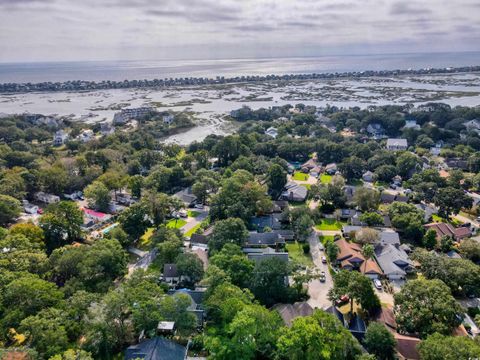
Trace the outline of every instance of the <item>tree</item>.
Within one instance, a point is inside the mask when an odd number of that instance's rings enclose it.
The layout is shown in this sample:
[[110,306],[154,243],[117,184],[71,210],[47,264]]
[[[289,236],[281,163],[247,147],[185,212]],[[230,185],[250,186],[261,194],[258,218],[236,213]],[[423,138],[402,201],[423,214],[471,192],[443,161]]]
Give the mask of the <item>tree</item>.
[[28,342],[39,354],[41,359],[46,359],[56,354],[65,350],[68,346],[68,336],[61,317],[61,310],[52,308],[43,311],[33,316],[30,316],[24,319],[20,324],[19,331],[27,335]]
[[364,244],[374,244],[378,242],[380,237],[378,231],[374,229],[370,228],[362,228],[355,233],[355,240],[357,243]]
[[270,306],[280,302],[288,302],[292,295],[286,280],[290,272],[288,263],[276,258],[268,258],[258,263],[254,270],[250,288],[257,299],[263,304]]
[[142,189],[144,185],[144,180],[143,176],[139,175],[132,175],[128,180],[128,187],[133,197],[140,198],[142,193]]
[[364,264],[364,273],[366,270],[367,262],[374,257],[375,253],[374,248],[371,244],[367,243],[363,245],[362,250],[362,255],[363,255],[365,259]]
[[11,196],[5,195],[0,194],[0,226],[4,226],[10,223],[20,215],[21,211],[21,206],[20,201]]
[[396,176],[397,172],[397,170],[395,166],[391,165],[382,165],[375,169],[374,174],[376,180],[384,182],[389,182]]
[[356,189],[353,200],[358,207],[364,212],[374,210],[378,208],[380,201],[380,194],[377,190],[361,187]]
[[356,271],[348,271],[342,270],[334,276],[334,286],[330,290],[328,295],[331,300],[336,300],[345,295],[349,297],[351,304],[351,311],[353,311],[353,302],[355,301],[360,304],[363,310],[371,313],[380,308],[380,302],[378,297],[374,291],[371,280],[364,275]]
[[45,273],[48,269],[47,255],[44,251],[44,244],[36,242],[31,240],[21,233],[12,233],[10,230],[10,233],[2,238],[0,235],[0,249],[5,249],[0,252],[0,271],[10,271],[18,273],[23,271],[41,275]]
[[436,279],[432,280],[419,279],[408,281],[400,291],[394,295],[395,303],[394,311],[399,331],[406,333],[417,333],[423,338],[436,332],[444,334],[450,334],[454,328],[458,326],[461,322],[458,316],[462,311],[460,306],[453,297],[448,287],[441,281]]
[[436,231],[432,229],[429,229],[426,233],[423,238],[423,245],[429,250],[430,250],[434,249],[437,243],[437,239],[436,241],[437,236]]
[[45,241],[48,253],[56,248],[79,239],[81,235],[81,226],[83,223],[83,212],[78,207],[76,203],[68,201],[61,201],[58,203],[49,205],[46,209],[45,213],[40,219],[39,223],[45,235]]
[[25,197],[26,191],[26,185],[25,181],[22,176],[20,171],[15,168],[14,169],[0,173],[0,194],[7,195],[15,198],[21,201]]
[[119,172],[120,171],[112,170],[108,170],[108,171],[101,175],[98,179],[98,181],[102,182],[107,188],[110,191],[114,190],[115,195],[115,199],[116,197],[116,192],[122,188],[124,184],[126,179],[126,175]]
[[111,199],[110,192],[103,182],[98,181],[94,181],[93,183],[86,187],[84,193],[89,205],[89,207],[94,208],[100,211],[107,212],[109,209]]
[[327,257],[329,258],[330,262],[335,262],[338,254],[339,250],[338,246],[333,242],[329,242],[325,245]]
[[149,217],[149,212],[148,207],[144,202],[140,202],[132,205],[126,209],[121,213],[119,217],[119,221],[122,227],[132,240],[136,240],[145,233],[147,229],[152,223]]
[[183,242],[177,238],[173,238],[160,243],[156,245],[158,252],[156,261],[161,265],[174,263],[177,258],[182,252]]
[[436,333],[428,337],[417,345],[418,350],[422,360],[446,360],[469,359],[476,359],[480,353],[480,344],[479,342],[468,337],[456,336],[446,336]]
[[351,157],[344,159],[342,163],[338,166],[343,176],[348,180],[361,179],[362,175],[365,168],[365,162],[361,159],[356,156],[351,156]]
[[388,209],[389,214],[393,226],[407,239],[419,242],[423,239],[423,225],[424,213],[413,205],[399,202],[393,202]]
[[56,285],[50,282],[41,279],[37,276],[29,274],[16,279],[10,282],[5,288],[3,295],[3,305],[4,309],[3,318],[1,321],[3,329],[10,327],[15,327],[19,325],[20,321],[29,316],[34,315],[41,310],[50,307],[57,306],[63,298],[63,293],[57,289]]
[[293,320],[292,326],[282,328],[280,335],[277,341],[277,357],[281,360],[301,360],[354,359],[361,353],[360,348],[357,342],[343,325],[332,315],[320,310],[316,310],[312,316],[304,317],[299,317]]
[[360,217],[360,221],[365,224],[369,226],[376,226],[381,225],[384,223],[383,216],[375,212],[365,212],[367,213],[363,213]]
[[282,166],[281,166],[277,164],[273,164],[269,169],[267,174],[269,183],[269,187],[271,191],[275,194],[280,194],[284,187],[287,182],[287,173]]
[[18,223],[10,227],[9,232],[10,235],[22,235],[26,237],[30,242],[43,246],[45,238],[43,230],[38,226],[37,226],[32,223]]
[[421,163],[421,159],[416,155],[410,152],[403,152],[397,157],[396,161],[397,171],[400,176],[407,178],[412,175],[413,172],[417,171],[420,167]]
[[90,353],[83,350],[73,349],[69,349],[62,353],[63,354],[58,354],[50,358],[49,360],[93,360],[93,358]]
[[213,231],[211,238],[209,241],[209,249],[214,252],[222,249],[225,244],[230,243],[235,244],[239,246],[243,246],[247,239],[249,235],[244,223],[241,219],[237,218],[228,218],[230,219],[221,220],[216,222]]
[[306,241],[312,232],[312,227],[314,224],[313,220],[311,218],[308,214],[304,214],[299,217],[293,222],[293,228],[295,235],[298,240],[302,242]]
[[230,278],[233,284],[242,288],[246,288],[249,285],[254,267],[254,263],[247,259],[239,246],[234,244],[225,244],[221,251],[220,251],[210,258],[210,264],[216,266],[224,271],[226,275]]
[[254,297],[248,289],[242,289],[227,282],[224,282],[215,287],[215,288],[206,299],[205,302],[206,309],[213,323],[222,326],[231,322],[237,313],[243,309],[247,305],[252,304]]
[[462,208],[471,208],[473,203],[473,199],[464,193],[465,192],[461,189],[451,187],[447,187],[439,190],[437,194],[434,199],[435,205],[439,207],[440,213],[444,215],[448,219],[451,214],[458,214]]
[[395,349],[396,342],[393,335],[382,323],[373,322],[369,324],[366,332],[364,341],[367,351],[375,355],[377,359],[381,360],[385,360],[394,359]]
[[186,282],[190,284],[194,284],[201,280],[204,274],[203,263],[196,254],[190,253],[183,253],[178,256],[176,260],[178,275],[187,279]]
[[459,250],[463,257],[467,258],[473,262],[478,263],[480,260],[480,244],[478,241],[471,239],[463,239],[459,246]]

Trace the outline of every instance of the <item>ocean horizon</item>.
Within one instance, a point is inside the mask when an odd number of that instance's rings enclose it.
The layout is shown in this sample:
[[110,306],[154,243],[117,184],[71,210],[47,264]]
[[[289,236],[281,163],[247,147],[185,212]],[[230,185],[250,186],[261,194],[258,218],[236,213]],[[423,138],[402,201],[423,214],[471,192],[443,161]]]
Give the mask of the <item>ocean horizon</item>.
[[206,77],[210,78],[218,76],[231,77],[246,75],[252,75],[318,73],[348,72],[353,71],[437,68],[469,66],[480,65],[480,52],[444,52],[438,53],[379,54],[365,55],[348,55],[272,58],[246,59],[179,60],[136,60],[114,61],[77,61],[55,62],[7,63],[0,63],[0,83],[14,83],[61,82],[73,80],[98,81],[113,81],[153,79],[188,77]]

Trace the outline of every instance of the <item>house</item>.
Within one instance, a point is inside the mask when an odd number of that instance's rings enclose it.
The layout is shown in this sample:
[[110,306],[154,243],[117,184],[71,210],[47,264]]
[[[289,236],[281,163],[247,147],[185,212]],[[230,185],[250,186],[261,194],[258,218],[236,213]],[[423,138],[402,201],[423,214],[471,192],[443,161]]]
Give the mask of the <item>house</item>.
[[338,170],[337,164],[335,163],[330,163],[325,166],[325,172],[330,175],[335,175]]
[[166,264],[164,265],[163,274],[163,281],[171,285],[173,285],[179,282],[180,278],[179,278],[176,264]]
[[102,122],[100,125],[100,132],[103,136],[107,136],[114,133],[115,131],[115,130],[109,122]]
[[298,184],[294,182],[288,182],[285,186],[284,190],[281,195],[280,198],[283,200],[298,202],[302,202],[306,200],[308,192],[307,188]]
[[77,139],[85,143],[91,141],[94,137],[94,132],[90,129],[84,129],[86,130],[82,130],[82,132],[78,135]]
[[400,248],[399,244],[395,245],[387,243],[385,244],[378,244],[375,248],[375,254],[377,261],[381,268],[384,274],[389,280],[393,280],[404,279],[407,273],[414,271],[414,267],[408,256],[406,252]]
[[355,233],[363,228],[362,226],[346,225],[345,224],[342,228],[342,235],[347,239],[351,237],[351,234],[355,234]]
[[394,202],[397,195],[385,192],[382,192],[380,198],[381,202],[385,204],[390,204]]
[[286,326],[291,327],[293,320],[299,317],[305,317],[313,315],[314,309],[306,302],[297,302],[293,304],[276,304],[273,308],[273,310],[277,310]]
[[452,259],[462,259],[462,256],[457,252],[453,250],[450,250],[450,251],[446,253],[446,256]]
[[318,165],[316,158],[312,158],[310,159],[301,165],[302,172],[308,173],[313,169],[319,166]]
[[400,245],[400,241],[399,234],[396,232],[392,230],[384,230],[386,231],[381,231],[379,235],[380,240],[380,244],[385,245],[389,244],[390,245]]
[[451,225],[446,223],[430,223],[423,226],[427,230],[432,229],[436,232],[437,236],[437,240],[442,240],[440,239],[445,236],[452,237],[456,241],[466,238],[471,237],[472,233],[469,227],[461,227],[455,228]]
[[285,244],[285,240],[277,233],[271,232],[264,233],[250,232],[247,241],[245,245],[247,247],[264,247],[268,246],[275,247]]
[[407,140],[406,139],[398,138],[388,138],[387,141],[386,146],[387,150],[392,151],[402,151],[407,150],[408,146]]
[[193,246],[202,247],[208,247],[208,241],[209,241],[208,237],[203,234],[193,233],[190,238],[190,244],[193,248]]
[[416,207],[424,212],[424,220],[425,222],[429,222],[431,219],[433,214],[437,214],[438,211],[433,207],[425,204],[424,203],[420,203],[415,205]]
[[417,124],[416,120],[406,120],[405,126],[402,128],[407,129],[409,129],[420,130],[421,128],[419,124]]
[[342,220],[346,220],[348,221],[358,213],[358,211],[354,209],[341,209],[339,215],[340,219]]
[[34,198],[38,201],[48,204],[56,203],[60,201],[60,200],[59,196],[42,192],[38,192],[34,194]]
[[275,139],[278,135],[278,130],[276,128],[272,127],[268,128],[265,132],[265,135],[267,135]]
[[86,218],[90,219],[95,223],[103,223],[111,219],[111,215],[102,212],[91,210],[93,209],[82,208],[82,212],[83,211]]
[[373,182],[374,178],[374,174],[370,171],[366,171],[362,176],[362,179],[366,182]]
[[129,346],[125,351],[125,360],[185,360],[187,357],[187,348],[171,340],[159,336],[154,338],[143,341],[138,344]]
[[464,123],[463,124],[467,130],[468,131],[476,132],[479,136],[480,134],[480,120],[476,119],[472,120],[471,120]]
[[381,124],[377,123],[372,123],[367,126],[366,131],[369,134],[375,139],[380,139],[384,137],[385,137],[385,130]]
[[53,145],[56,146],[60,146],[64,144],[68,139],[69,137],[67,133],[63,130],[57,130],[55,134],[53,140]]
[[187,311],[195,315],[197,319],[197,326],[202,327],[205,321],[206,315],[205,309],[203,303],[205,297],[206,289],[204,288],[198,288],[194,290],[184,288],[177,290],[169,290],[168,293],[169,295],[182,294],[187,295],[191,301],[191,305],[187,309]]
[[335,241],[335,243],[339,249],[336,260],[336,265],[343,269],[348,270],[355,270],[359,271],[366,276],[372,279],[376,279],[383,274],[382,271],[375,261],[374,259],[368,259],[366,260],[362,253],[362,247],[358,244],[354,243],[350,243],[344,239],[340,239]]
[[192,187],[188,187],[174,194],[173,196],[176,197],[182,201],[186,207],[191,207],[197,202],[197,198],[192,192]]
[[251,217],[250,224],[251,228],[256,230],[260,232],[264,231],[265,227],[273,230],[277,230],[281,229],[281,222],[283,218],[283,214],[275,213],[270,215]]
[[468,164],[467,160],[464,160],[460,158],[448,158],[444,160],[445,165],[450,168],[453,169],[468,170]]
[[162,116],[162,120],[164,124],[171,125],[173,123],[174,119],[174,115],[169,113],[167,113]]
[[30,214],[37,214],[39,209],[39,207],[33,204],[27,203],[25,204],[24,204],[23,208],[25,212],[25,213]]
[[277,230],[273,230],[272,232],[277,234],[286,241],[293,241],[295,236],[293,230],[283,229],[279,229]]
[[255,262],[257,264],[261,262],[266,259],[275,258],[279,259],[284,262],[289,262],[289,256],[288,252],[278,252],[273,249],[269,247],[265,248],[244,248],[243,251],[247,256],[248,259]]
[[339,308],[332,306],[328,307],[325,311],[335,316],[340,322],[357,340],[362,341],[365,335],[367,326],[361,317],[356,313],[350,314],[350,305],[348,304]]
[[118,125],[126,124],[129,120],[133,120],[141,118],[145,116],[156,112],[156,110],[152,107],[142,107],[138,108],[133,108],[123,109],[119,112],[115,114],[113,120],[113,124]]
[[173,335],[175,331],[175,322],[173,321],[160,321],[157,326],[157,332],[158,334],[167,335]]

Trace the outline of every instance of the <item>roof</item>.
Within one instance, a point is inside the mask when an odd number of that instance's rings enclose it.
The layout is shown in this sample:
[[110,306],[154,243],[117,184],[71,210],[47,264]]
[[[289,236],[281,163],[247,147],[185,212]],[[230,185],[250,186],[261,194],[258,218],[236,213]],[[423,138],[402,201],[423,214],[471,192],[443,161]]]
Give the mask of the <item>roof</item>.
[[272,258],[276,258],[279,259],[284,262],[288,262],[289,260],[289,256],[288,252],[277,252],[273,249],[268,247],[266,248],[260,249],[260,251],[253,251],[251,250],[255,250],[250,248],[246,251],[248,259],[253,261],[256,263],[258,263],[264,260]]
[[306,187],[299,185],[295,183],[290,182],[286,184],[284,192],[282,193],[282,197],[286,199],[293,200],[303,201],[307,197],[308,191]]
[[278,233],[270,232],[265,233],[249,232],[249,237],[247,241],[247,245],[251,246],[252,245],[275,245],[278,243],[283,243],[284,241],[280,236]]
[[197,198],[192,192],[191,186],[186,188],[172,195],[178,198],[182,201],[187,204],[191,204],[197,200]]
[[278,304],[273,307],[273,309],[278,311],[283,321],[286,325],[290,327],[294,319],[300,317],[304,317],[312,315],[314,310],[307,302],[297,302],[293,304]]
[[384,244],[390,244],[394,245],[396,244],[400,244],[400,240],[399,235],[397,232],[393,231],[382,231],[380,234],[380,242]]
[[144,360],[184,360],[186,356],[187,351],[185,347],[162,337],[156,337],[128,347],[125,352],[125,360],[143,359]]
[[388,139],[387,140],[387,147],[392,147],[390,146],[397,147],[407,147],[408,145],[407,141],[406,139],[398,138],[390,138]]
[[275,216],[279,214],[270,214],[270,215],[254,217],[251,218],[250,223],[252,227],[257,229],[262,230],[266,227],[268,227],[271,229],[280,229],[281,225],[280,220],[281,216]]
[[406,252],[395,245],[389,244],[375,246],[375,255],[380,266],[385,274],[385,275],[394,274],[406,276],[405,268],[413,265]]
[[362,249],[360,245],[355,243],[350,243],[344,239],[340,239],[334,242],[338,246],[339,250],[337,257],[337,261],[341,262],[342,267],[359,266],[360,273],[367,274],[382,274],[382,271],[375,261],[376,260],[370,259],[366,260],[362,253]]
[[177,267],[176,264],[165,264],[163,274],[164,278],[171,277],[178,277]]
[[101,212],[100,212],[85,208],[82,209],[86,215],[100,219],[102,219],[108,216],[109,215]]
[[433,229],[437,234],[438,240],[444,236],[449,236],[454,238],[458,240],[471,235],[471,230],[467,227],[463,227],[455,228],[451,225],[446,223],[430,223],[423,226],[427,229]]
[[175,322],[173,321],[160,321],[157,326],[157,329],[160,330],[173,330],[175,326]]
[[405,359],[414,360],[420,359],[419,352],[418,354],[417,345],[422,341],[418,338],[399,334],[395,332],[394,337],[396,341],[396,349],[399,354]]
[[381,195],[381,201],[384,203],[391,203],[395,201],[395,197],[397,197],[393,194],[385,192],[382,192]]
[[191,243],[204,244],[208,244],[208,239],[206,235],[195,233],[194,232],[191,236],[190,241]]

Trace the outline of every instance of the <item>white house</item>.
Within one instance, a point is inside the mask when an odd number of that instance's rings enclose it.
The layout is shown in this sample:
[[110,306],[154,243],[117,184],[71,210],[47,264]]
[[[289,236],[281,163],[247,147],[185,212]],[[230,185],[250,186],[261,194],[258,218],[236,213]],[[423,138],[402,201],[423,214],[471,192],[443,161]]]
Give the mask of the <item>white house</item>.
[[421,129],[420,124],[419,126],[415,120],[407,120],[405,125],[404,128],[405,129],[410,129],[419,130]]
[[172,123],[174,120],[174,115],[173,115],[169,113],[168,113],[164,115],[163,114],[162,119],[164,124],[168,124],[168,125],[172,124]]
[[388,138],[387,141],[386,146],[387,150],[394,151],[400,151],[407,150],[408,146],[407,140],[406,139],[396,138]]
[[93,139],[94,135],[93,131],[90,129],[85,129],[78,135],[77,139],[85,143],[90,141]]
[[464,123],[463,124],[466,128],[469,131],[473,131],[480,135],[480,120],[476,119],[475,120],[471,120]]
[[65,143],[68,139],[68,135],[65,131],[61,130],[58,130],[55,134],[54,136],[53,143],[54,146],[60,146]]
[[362,179],[366,182],[373,182],[373,178],[374,174],[370,171],[366,171],[362,176]]
[[24,205],[24,209],[25,213],[30,214],[37,214],[39,209],[39,207],[35,205],[28,203]]
[[265,134],[273,138],[276,138],[278,135],[278,130],[276,128],[272,127],[268,128],[265,132]]

